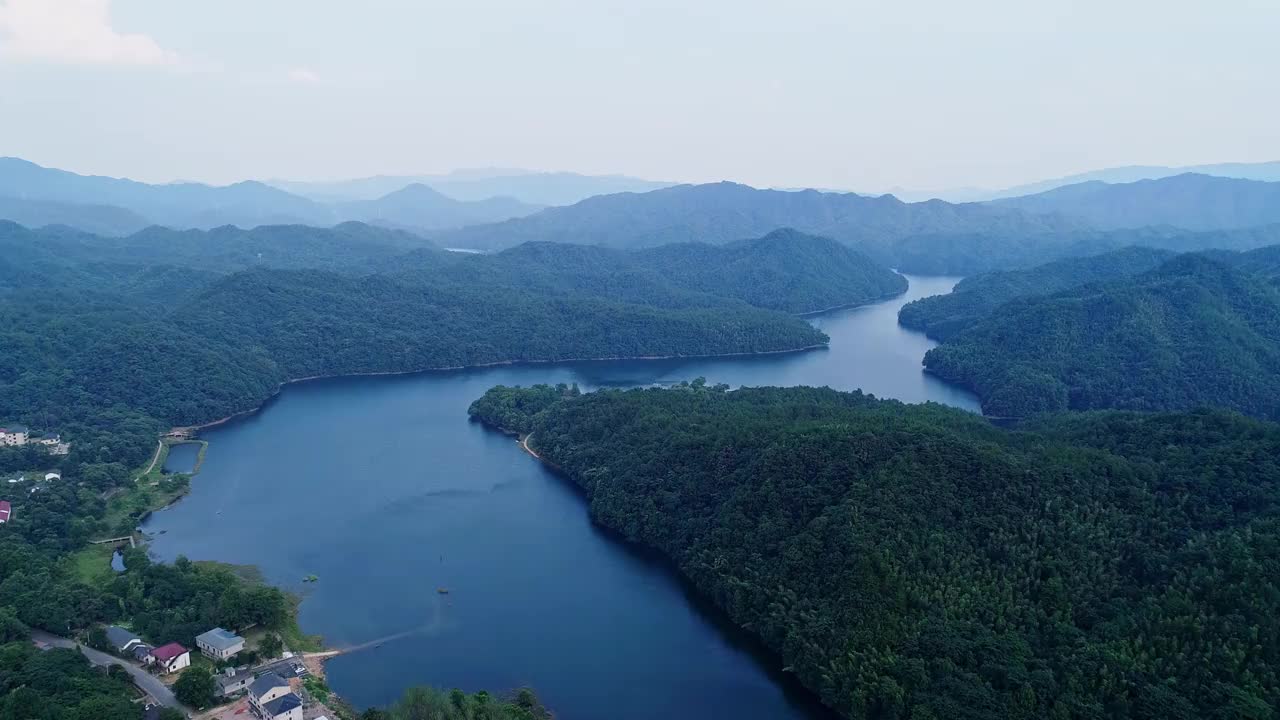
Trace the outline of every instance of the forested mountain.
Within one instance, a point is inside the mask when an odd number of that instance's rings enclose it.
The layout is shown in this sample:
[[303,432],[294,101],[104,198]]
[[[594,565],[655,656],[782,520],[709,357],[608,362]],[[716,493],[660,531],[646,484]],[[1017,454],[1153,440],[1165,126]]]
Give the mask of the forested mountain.
[[451,253],[427,247],[405,252],[404,247],[421,242],[414,235],[355,224],[324,230],[291,226],[180,232],[154,228],[126,238],[101,238],[71,231],[30,231],[11,224],[0,227],[0,337],[9,361],[0,371],[0,404],[16,419],[43,418],[47,423],[91,422],[105,412],[139,411],[169,425],[202,422],[256,406],[285,380],[316,375],[406,371],[500,362],[587,358],[708,355],[791,350],[823,344],[826,336],[792,314],[871,301],[904,290],[905,280],[837,242],[788,231],[718,247],[690,244],[635,253],[554,243],[526,245],[493,255]]
[[600,391],[580,396],[570,388],[494,388],[472,406],[473,417],[529,434],[529,445],[587,493],[593,520],[669,557],[702,593],[773,650],[825,702],[848,718],[991,718],[1093,718],[1181,720],[1212,717],[1269,717],[1280,700],[1280,613],[1280,427],[1224,413],[1083,415],[1047,422],[1023,432],[1002,431],[963,411],[812,388],[712,388],[695,385],[665,390]]
[[279,224],[333,225],[348,221],[364,221],[418,230],[435,230],[479,222],[493,222],[532,213],[539,208],[507,198],[464,203],[416,187],[363,202],[317,202],[256,181],[247,181],[225,186],[212,186],[198,183],[148,184],[125,179],[82,175],[44,167],[16,158],[0,158],[0,218],[32,225],[58,224],[109,234],[127,234],[151,223],[177,229],[217,227],[231,224],[243,228]]
[[1139,246],[1185,252],[1213,249],[1248,250],[1280,243],[1280,223],[1240,229],[1193,231],[1170,227],[1148,227],[1112,230],[1071,230],[1043,233],[1021,233],[987,232],[952,234],[940,233],[911,236],[895,243],[891,250],[893,266],[904,272],[921,274],[970,275],[1000,270],[1027,268],[1063,258],[1083,257],[1132,246]]
[[1170,251],[1138,247],[1131,247],[1094,256],[1064,259],[1026,270],[992,272],[962,279],[949,294],[923,298],[907,304],[899,311],[899,323],[906,327],[924,332],[934,339],[945,340],[969,326],[986,318],[998,307],[1017,298],[1046,295],[1092,283],[1140,274],[1156,268],[1175,255]]
[[1166,225],[1193,230],[1229,229],[1280,223],[1280,183],[1192,174],[1184,174],[1171,177],[1118,184],[1109,184],[1096,181],[1062,187],[1039,194],[993,201],[990,205],[1003,208],[1014,208],[1033,213],[1055,213],[1074,218],[1094,227],[1103,229]]
[[173,230],[156,225],[124,237],[100,236],[63,227],[51,227],[34,230],[0,220],[0,263],[11,269],[0,274],[0,283],[13,280],[18,272],[31,276],[43,272],[40,282],[61,284],[56,273],[83,274],[105,265],[153,266],[170,265],[220,273],[253,267],[318,268],[357,273],[370,272],[413,249],[432,247],[430,242],[415,234],[352,222],[325,229],[305,226],[260,226],[249,230],[228,226],[207,230]]
[[954,205],[938,201],[909,205],[889,196],[871,198],[850,193],[762,190],[727,182],[705,185],[681,185],[641,194],[625,193],[590,198],[569,207],[549,208],[537,214],[496,224],[475,226],[437,236],[437,241],[444,246],[494,249],[531,241],[551,241],[625,248],[638,248],[693,241],[718,244],[761,235],[783,226],[857,245],[882,261],[894,241],[921,233],[955,233],[989,231],[1030,233],[1073,228],[1078,224],[1060,218],[1035,216],[1014,210],[978,205]]
[[122,235],[138,231],[150,224],[146,219],[128,210],[108,205],[20,199],[9,197],[0,197],[0,219],[30,227],[42,227],[52,225],[63,225],[73,227],[83,231],[108,235]]
[[1053,295],[1015,299],[962,330],[925,356],[925,368],[941,377],[973,389],[982,399],[984,411],[997,416],[1019,416],[1042,411],[1117,408],[1154,410],[1216,405],[1264,418],[1280,419],[1280,295],[1275,250],[1267,248],[1240,256],[1183,254],[1142,275],[1076,288]]
[[[514,285],[543,292],[587,291],[615,299],[640,299],[650,304],[658,301],[654,288],[663,287],[738,299],[755,306],[795,313],[808,313],[837,306],[863,304],[906,291],[905,279],[859,253],[831,240],[783,229],[758,239],[738,241],[719,246],[696,243],[682,243],[630,252],[594,246],[581,246],[547,242],[529,243],[491,255],[456,255],[433,276],[440,282],[462,281],[486,285]],[[671,301],[685,303],[684,292],[677,292]],[[420,266],[411,272],[419,277],[424,271]]]
[[1061,187],[1094,181],[1113,184],[1163,178],[1190,173],[1205,175],[1273,182],[1280,181],[1280,161],[1265,162],[1240,162],[1179,166],[1123,166],[1096,170],[1060,177],[1036,181],[1000,189],[965,187],[931,191],[897,188],[888,191],[907,202],[916,202],[935,198],[953,202],[985,201],[1026,196],[1041,193]]
[[427,185],[455,200],[472,201],[509,197],[526,204],[550,206],[569,205],[593,196],[626,192],[645,192],[671,186],[675,183],[654,181],[620,175],[586,175],[568,172],[541,172],[506,169],[474,169],[455,171],[447,174],[404,176],[378,176],[348,180],[315,182],[272,180],[269,184],[299,195],[326,202],[376,199],[413,184]]
[[338,204],[334,208],[340,216],[355,218],[372,223],[418,230],[433,230],[457,227],[528,215],[539,210],[541,206],[527,204],[510,197],[491,197],[465,202],[454,200],[425,185],[414,183],[376,199]]

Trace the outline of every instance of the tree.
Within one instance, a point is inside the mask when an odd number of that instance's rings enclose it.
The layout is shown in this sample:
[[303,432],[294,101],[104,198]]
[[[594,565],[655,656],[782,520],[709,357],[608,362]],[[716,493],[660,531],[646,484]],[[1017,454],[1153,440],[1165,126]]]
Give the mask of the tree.
[[200,709],[206,708],[214,703],[216,699],[216,682],[211,672],[203,667],[191,667],[184,671],[173,686],[174,692],[177,699],[187,705]]
[[268,633],[261,638],[258,645],[258,651],[263,658],[273,658],[278,657],[282,654],[284,645],[280,636],[273,633]]
[[109,640],[103,627],[95,625],[88,632],[86,638],[86,644],[90,647],[102,651],[107,651],[112,649]]
[[11,608],[0,608],[0,644],[23,640],[29,637],[30,629],[20,620]]

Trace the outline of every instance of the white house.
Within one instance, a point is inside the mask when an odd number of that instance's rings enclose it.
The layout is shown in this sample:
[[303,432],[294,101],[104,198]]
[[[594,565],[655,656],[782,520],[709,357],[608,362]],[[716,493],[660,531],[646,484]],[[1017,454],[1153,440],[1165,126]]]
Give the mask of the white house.
[[29,436],[29,429],[27,426],[18,424],[8,424],[0,427],[0,446],[19,446],[24,445],[28,442]]
[[249,686],[248,696],[250,705],[256,715],[264,720],[303,720],[302,700],[292,692],[289,683],[273,671],[261,676]]
[[196,637],[197,646],[204,655],[214,660],[225,660],[244,649],[245,643],[243,638],[225,629],[219,627],[208,631]]
[[170,643],[151,651],[151,656],[154,660],[155,665],[159,668],[162,673],[168,674],[190,666],[190,652],[177,643]]

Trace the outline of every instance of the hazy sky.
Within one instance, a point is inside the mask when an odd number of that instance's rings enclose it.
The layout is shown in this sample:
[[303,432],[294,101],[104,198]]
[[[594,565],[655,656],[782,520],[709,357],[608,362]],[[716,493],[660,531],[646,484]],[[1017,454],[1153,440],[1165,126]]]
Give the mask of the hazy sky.
[[1280,2],[1273,0],[867,1],[633,0],[0,0],[0,153],[73,170],[157,181],[181,178],[224,182],[250,177],[329,178],[495,166],[617,173],[680,181],[736,180],[763,186],[815,186],[870,190],[1004,185],[1106,166],[1280,160]]

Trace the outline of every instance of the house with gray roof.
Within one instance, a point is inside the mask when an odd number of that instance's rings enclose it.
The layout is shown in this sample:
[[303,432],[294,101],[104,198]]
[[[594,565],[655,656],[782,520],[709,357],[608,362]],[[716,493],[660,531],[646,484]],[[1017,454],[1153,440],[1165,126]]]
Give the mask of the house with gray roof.
[[215,660],[226,660],[244,649],[245,643],[243,638],[230,631],[218,627],[196,636],[196,643],[203,655]]
[[142,640],[134,633],[124,628],[117,626],[108,626],[105,631],[106,636],[111,647],[118,653],[123,654],[131,650],[134,646],[142,643]]
[[303,704],[301,698],[295,694],[289,693],[263,705],[263,720],[303,720]]
[[253,674],[247,671],[239,672],[233,669],[230,669],[215,677],[219,695],[225,697],[247,689],[250,685],[254,678]]
[[250,703],[255,710],[259,710],[267,703],[291,692],[289,682],[272,671],[262,675],[250,684],[248,692]]

